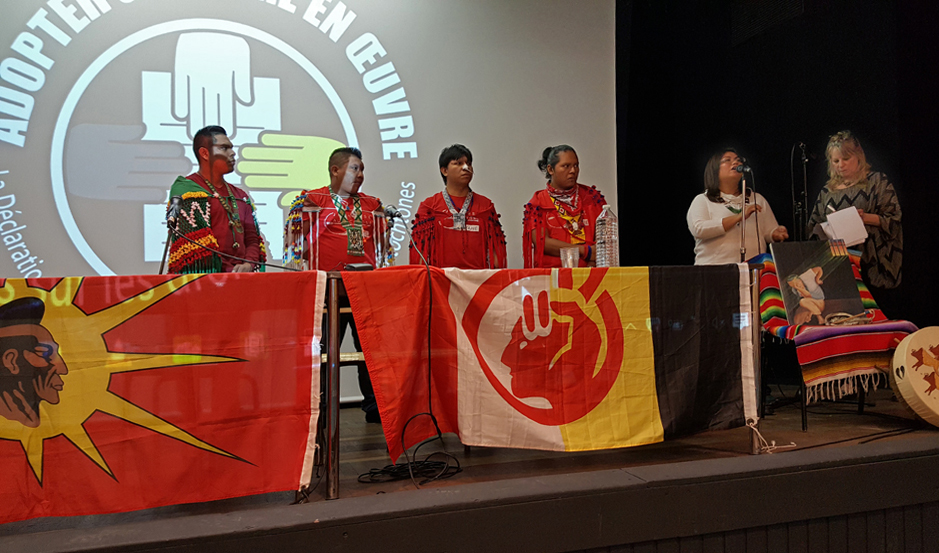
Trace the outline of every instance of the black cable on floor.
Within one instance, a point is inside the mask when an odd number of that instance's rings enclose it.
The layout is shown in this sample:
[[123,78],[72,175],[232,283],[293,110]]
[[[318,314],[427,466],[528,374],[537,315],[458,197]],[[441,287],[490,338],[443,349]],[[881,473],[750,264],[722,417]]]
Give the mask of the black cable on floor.
[[917,431],[919,429],[893,429],[860,436],[852,437],[834,441],[822,443],[804,447],[801,447],[797,450],[801,451],[843,443],[861,440],[859,443],[867,443],[879,439],[890,437],[904,433]]
[[891,433],[886,433],[880,436],[869,438],[859,442],[859,444],[864,444],[872,442],[877,440],[886,438],[891,437],[903,435],[914,432],[919,429],[915,428],[905,428],[896,430]]
[[[388,465],[379,469],[372,469],[358,477],[359,483],[380,483],[401,480],[409,478],[417,488],[431,482],[449,478],[463,471],[458,459],[447,451],[434,452],[428,455],[422,460],[418,461],[417,456],[421,447],[438,440],[442,441],[442,434],[432,413],[420,413],[411,417],[407,422],[402,433],[402,449],[404,450],[405,462]],[[430,416],[437,431],[437,435],[423,441],[415,447],[411,456],[405,448],[405,437],[408,425],[417,418],[423,416]],[[431,461],[434,456],[443,456],[443,461]],[[424,478],[419,483],[415,478]]]
[[[439,440],[443,446],[442,434],[437,420],[433,413],[432,398],[432,325],[433,297],[432,276],[429,264],[419,249],[417,250],[426,267],[428,282],[427,359],[428,411],[416,414],[405,423],[401,436],[401,442],[406,462],[387,465],[379,469],[372,469],[368,472],[360,475],[358,479],[359,483],[378,483],[399,480],[409,477],[416,488],[434,481],[449,478],[462,471],[459,460],[447,451],[431,453],[421,461],[416,460],[419,449],[427,444]],[[413,461],[407,450],[405,439],[408,426],[416,419],[423,416],[429,416],[437,434],[414,447]],[[443,456],[445,461],[430,461],[435,456]],[[421,482],[416,481],[416,477],[422,477]]]

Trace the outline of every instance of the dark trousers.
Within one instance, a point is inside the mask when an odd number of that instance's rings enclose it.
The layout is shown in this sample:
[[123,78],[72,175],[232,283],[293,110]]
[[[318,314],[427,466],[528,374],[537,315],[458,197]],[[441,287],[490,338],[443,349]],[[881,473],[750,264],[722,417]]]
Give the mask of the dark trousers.
[[[360,389],[363,395],[363,399],[361,408],[366,414],[373,413],[378,414],[377,403],[367,369],[364,365],[358,368],[358,381]],[[345,336],[347,328],[351,328],[355,350],[361,353],[362,349],[353,317],[351,313],[340,313],[338,330],[340,345]],[[323,323],[324,333],[324,342],[327,346],[323,349],[328,349],[328,338],[329,334],[333,330],[328,328],[328,322],[327,317],[325,314]],[[351,307],[347,297],[340,297],[339,302],[340,308],[347,307]]]

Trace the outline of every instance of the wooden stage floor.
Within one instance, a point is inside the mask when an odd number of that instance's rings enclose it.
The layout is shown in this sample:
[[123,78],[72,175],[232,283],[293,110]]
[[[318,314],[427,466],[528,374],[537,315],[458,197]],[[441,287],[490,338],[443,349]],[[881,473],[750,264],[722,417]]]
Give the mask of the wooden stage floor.
[[[464,447],[454,435],[444,435],[444,449],[435,443],[423,447],[417,458],[424,458],[426,453],[445,449],[458,460],[463,471],[451,478],[431,483],[427,487],[448,486],[526,477],[573,473],[669,463],[746,456],[750,456],[750,436],[747,427],[729,430],[708,432],[670,441],[639,447],[590,452],[565,453],[498,448]],[[789,451],[829,447],[849,447],[854,444],[883,440],[900,440],[913,433],[931,433],[939,430],[917,420],[894,398],[891,390],[880,389],[867,396],[864,414],[858,414],[857,402],[821,402],[808,407],[808,432],[802,432],[800,406],[795,403],[779,407],[761,421],[760,430],[765,439],[782,446],[794,443],[795,447],[777,449],[776,455]],[[383,435],[378,424],[365,424],[363,412],[352,408],[343,408],[340,415],[340,497],[345,498],[416,489],[410,479],[394,482],[362,484],[358,480],[358,476],[390,463]],[[774,388],[774,397],[780,400],[796,396],[797,387]],[[322,499],[319,488],[313,495],[313,501]]]
[[[681,463],[692,470],[698,461],[751,458],[749,429],[739,428],[705,433],[648,446],[596,452],[564,453],[494,448],[464,448],[453,435],[444,436],[444,448],[460,462],[463,471],[451,478],[426,484],[423,489],[445,488],[497,482],[509,486],[511,482],[534,478],[568,475],[575,480],[586,473]],[[857,414],[857,403],[822,402],[809,407],[808,432],[802,433],[800,409],[797,403],[779,407],[761,423],[764,438],[782,447],[794,442],[795,448],[781,449],[772,456],[784,464],[786,456],[810,450],[840,450],[835,456],[847,457],[875,442],[888,452],[891,446],[903,450],[903,442],[935,444],[928,446],[939,448],[939,431],[917,420],[894,398],[891,389],[881,389],[868,395],[864,414]],[[124,514],[38,519],[0,525],[0,551],[12,551],[94,550],[95,544],[110,550],[132,550],[132,538],[126,537],[119,548],[106,537],[122,533],[120,528],[137,529],[127,535],[143,536],[155,522],[165,533],[168,522],[186,525],[185,521],[214,516],[221,515],[270,516],[264,513],[297,513],[281,510],[293,500],[293,493],[279,493],[200,504],[166,507]],[[349,504],[362,505],[375,495],[410,497],[406,492],[416,488],[410,479],[379,483],[359,483],[358,476],[390,463],[379,424],[365,424],[363,412],[356,408],[343,408],[340,414],[340,500],[326,502],[323,481],[311,496],[309,505],[286,507],[296,510],[319,504],[324,508]],[[438,443],[422,448],[419,458],[441,449]],[[796,388],[773,389],[777,398],[782,393],[792,396]]]

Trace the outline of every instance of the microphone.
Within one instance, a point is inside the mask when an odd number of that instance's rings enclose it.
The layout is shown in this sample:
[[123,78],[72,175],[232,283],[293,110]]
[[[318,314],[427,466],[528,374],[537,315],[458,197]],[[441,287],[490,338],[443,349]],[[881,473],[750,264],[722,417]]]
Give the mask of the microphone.
[[389,221],[395,219],[403,220],[404,218],[403,216],[397,209],[394,205],[388,205],[384,207],[384,214],[388,219]]
[[802,161],[804,162],[810,159],[814,160],[818,157],[810,151],[807,150],[807,145],[803,142],[799,142],[797,146],[801,149],[802,155]]
[[743,173],[745,172],[747,173],[752,172],[751,167],[747,165],[739,165],[735,167],[734,166],[733,170],[739,173]]
[[179,216],[180,208],[181,196],[173,196],[170,201],[170,205],[167,210],[166,218],[166,222],[167,226],[175,228],[178,216]]

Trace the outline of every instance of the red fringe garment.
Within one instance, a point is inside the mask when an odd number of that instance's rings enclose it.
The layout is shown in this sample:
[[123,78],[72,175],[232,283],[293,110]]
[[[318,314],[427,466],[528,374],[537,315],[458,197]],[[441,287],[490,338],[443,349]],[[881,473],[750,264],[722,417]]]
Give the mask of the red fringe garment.
[[[606,202],[602,194],[594,187],[577,184],[579,197],[576,210],[565,204],[568,213],[575,216],[580,215],[580,223],[585,230],[583,242],[575,242],[569,227],[560,215],[547,189],[538,190],[524,209],[523,222],[523,237],[522,241],[524,264],[524,268],[552,268],[561,266],[560,257],[544,254],[545,238],[550,237],[570,244],[581,243],[591,246],[595,246],[595,222]],[[579,266],[586,266],[586,262],[581,258]]]
[[[467,230],[454,230],[452,217],[441,192],[424,200],[420,205],[412,227],[413,243],[410,250],[410,264],[423,264],[415,247],[419,248],[429,264],[438,267],[453,267],[465,269],[497,269],[506,267],[506,240],[500,221],[500,217],[490,199],[473,192],[473,202],[467,213]],[[462,209],[465,198],[451,197],[456,209]]]

